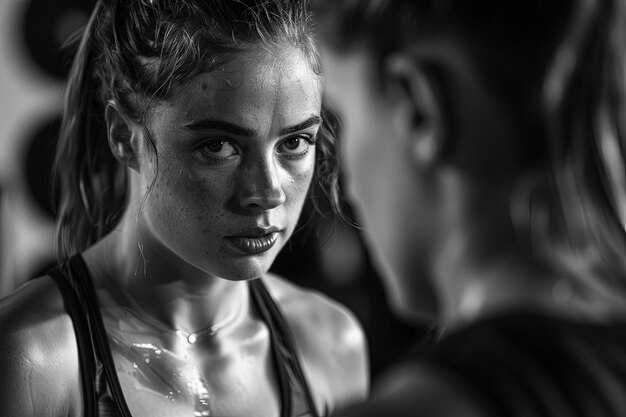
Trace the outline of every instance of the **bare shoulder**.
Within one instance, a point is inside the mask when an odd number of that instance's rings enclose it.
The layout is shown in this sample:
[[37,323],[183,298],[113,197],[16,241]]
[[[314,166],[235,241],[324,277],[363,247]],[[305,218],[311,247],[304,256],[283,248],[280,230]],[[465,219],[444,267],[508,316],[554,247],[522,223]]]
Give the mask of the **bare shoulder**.
[[415,364],[415,366],[407,365],[394,369],[383,376],[371,398],[367,401],[345,409],[335,415],[338,417],[385,417],[389,416],[402,417],[426,416],[433,417],[488,417],[492,415],[472,395],[468,390],[448,375],[431,366]]
[[322,333],[315,336],[317,340],[321,335],[330,337],[334,344],[341,341],[346,342],[342,347],[347,349],[359,347],[364,340],[358,337],[362,335],[361,326],[352,312],[344,306],[325,295],[317,291],[300,287],[275,274],[268,274],[265,279],[268,289],[289,320],[290,324],[295,325],[294,332],[300,328],[306,331],[314,330]]
[[369,387],[369,371],[365,337],[361,326],[354,314],[343,305],[318,292],[299,287],[276,275],[268,274],[265,279],[268,289],[283,311],[294,335],[309,382],[319,398],[323,399],[323,404],[331,409],[361,400],[366,397]]
[[0,415],[23,416],[37,415],[41,416],[72,415],[79,393],[76,388],[79,375],[76,344],[71,319],[65,313],[62,299],[53,281],[48,277],[32,280],[0,300],[0,327],[2,336],[0,340]]
[[310,343],[311,347],[322,347],[328,354],[330,350],[338,354],[348,355],[364,349],[365,340],[361,326],[354,314],[349,309],[320,292],[300,287],[276,275],[268,274],[265,281],[271,294],[281,307],[294,333],[302,333],[300,337]]

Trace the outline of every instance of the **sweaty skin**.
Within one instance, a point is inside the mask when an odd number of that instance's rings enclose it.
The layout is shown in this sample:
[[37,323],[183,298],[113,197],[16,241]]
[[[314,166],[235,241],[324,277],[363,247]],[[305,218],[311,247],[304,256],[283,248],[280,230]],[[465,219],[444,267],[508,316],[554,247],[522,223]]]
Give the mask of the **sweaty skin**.
[[[321,83],[299,50],[286,50],[279,57],[263,51],[243,52],[214,74],[203,73],[178,88],[170,99],[153,104],[142,126],[109,109],[107,120],[111,132],[125,129],[127,134],[108,138],[115,149],[121,149],[121,163],[127,163],[130,176],[129,206],[116,229],[83,253],[94,283],[111,342],[112,350],[124,395],[133,416],[185,416],[205,412],[215,415],[278,416],[280,399],[273,361],[268,327],[251,306],[247,280],[263,276],[270,293],[280,306],[292,330],[307,380],[319,413],[365,397],[368,388],[366,355],[362,331],[352,314],[324,296],[300,289],[267,271],[296,226],[314,171],[316,135],[320,125]],[[77,350],[71,322],[64,309],[59,292],[48,277],[29,282],[19,293],[0,301],[0,325],[3,335],[0,345],[0,415],[23,416],[78,416],[83,414]],[[189,333],[233,317],[232,321],[213,336],[189,344],[168,327]],[[161,325],[139,324],[136,315],[125,314],[129,309]],[[148,145],[153,140],[158,157]]]

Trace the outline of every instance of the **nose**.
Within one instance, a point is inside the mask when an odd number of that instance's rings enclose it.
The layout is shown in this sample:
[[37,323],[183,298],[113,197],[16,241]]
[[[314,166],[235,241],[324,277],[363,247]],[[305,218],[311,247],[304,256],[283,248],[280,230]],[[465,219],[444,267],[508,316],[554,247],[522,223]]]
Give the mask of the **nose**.
[[283,186],[281,167],[273,160],[264,160],[262,161],[255,161],[248,166],[244,167],[240,183],[238,200],[240,206],[246,210],[258,212],[270,210],[285,203],[286,197]]

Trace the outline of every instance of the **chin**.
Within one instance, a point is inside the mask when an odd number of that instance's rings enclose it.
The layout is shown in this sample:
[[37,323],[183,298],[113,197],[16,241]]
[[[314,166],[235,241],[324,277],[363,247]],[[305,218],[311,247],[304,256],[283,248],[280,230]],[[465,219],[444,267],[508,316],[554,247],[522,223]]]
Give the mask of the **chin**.
[[241,259],[233,260],[232,264],[223,266],[217,275],[224,279],[232,281],[242,281],[255,279],[264,276],[269,270],[273,262],[273,257],[270,259],[265,259],[265,257],[248,257]]

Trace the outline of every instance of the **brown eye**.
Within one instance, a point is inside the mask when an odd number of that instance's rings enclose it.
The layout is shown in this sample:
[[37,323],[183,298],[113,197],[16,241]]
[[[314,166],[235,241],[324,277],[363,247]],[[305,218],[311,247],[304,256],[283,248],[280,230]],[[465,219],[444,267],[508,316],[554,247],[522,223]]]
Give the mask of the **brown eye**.
[[212,152],[216,153],[218,152],[222,149],[224,142],[220,141],[221,142],[216,142],[210,143],[207,145],[207,149]]
[[302,156],[308,152],[309,148],[313,145],[313,141],[307,138],[301,137],[292,137],[281,142],[279,146],[278,152],[288,155],[293,156]]
[[223,140],[215,140],[206,143],[204,147],[204,151],[208,156],[220,158],[227,158],[238,154],[237,149],[229,141]]
[[284,144],[285,148],[293,151],[298,149],[301,141],[300,138],[293,138],[285,141]]

